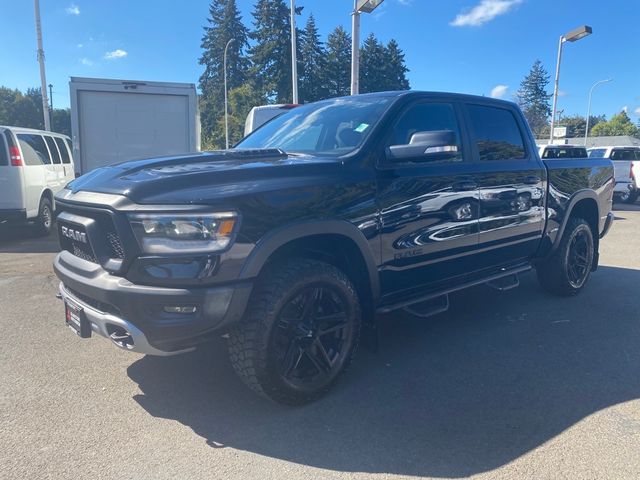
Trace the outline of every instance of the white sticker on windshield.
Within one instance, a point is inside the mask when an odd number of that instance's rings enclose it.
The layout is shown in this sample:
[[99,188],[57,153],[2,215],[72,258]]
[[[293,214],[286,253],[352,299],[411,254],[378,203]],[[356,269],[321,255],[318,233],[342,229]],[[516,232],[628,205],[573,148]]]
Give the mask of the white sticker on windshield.
[[369,126],[369,124],[363,123],[361,123],[355,130],[356,132],[361,133],[365,131]]

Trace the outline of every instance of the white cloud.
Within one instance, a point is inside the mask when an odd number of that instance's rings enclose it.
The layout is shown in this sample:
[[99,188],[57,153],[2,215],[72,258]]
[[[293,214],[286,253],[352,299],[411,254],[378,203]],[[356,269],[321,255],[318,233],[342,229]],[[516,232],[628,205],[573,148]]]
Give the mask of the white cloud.
[[412,4],[413,2],[413,0],[397,0],[399,4],[403,5],[404,6],[408,6]]
[[640,107],[637,107],[634,111],[634,113],[636,116],[640,116]]
[[496,98],[498,99],[503,98],[507,94],[509,86],[500,84],[494,87],[491,91],[490,95],[492,98]]
[[626,105],[622,107],[622,112],[627,113],[628,113],[628,106]]
[[80,10],[78,6],[74,4],[71,4],[70,6],[65,9],[66,13],[69,15],[80,15]]
[[78,45],[77,43],[77,48],[83,48],[84,46],[84,44],[80,43]]
[[505,14],[516,5],[522,2],[522,0],[482,0],[478,5],[457,15],[450,25],[459,27],[466,26],[479,26],[492,20],[498,16]]
[[118,49],[105,53],[104,58],[109,60],[113,60],[123,58],[127,56],[128,52],[124,50],[120,49]]
[[82,65],[89,66],[89,67],[94,65],[94,62],[89,59],[85,57],[84,57],[80,59],[80,62]]
[[568,93],[567,92],[563,90],[559,90],[558,93],[558,97],[564,97],[568,96]]

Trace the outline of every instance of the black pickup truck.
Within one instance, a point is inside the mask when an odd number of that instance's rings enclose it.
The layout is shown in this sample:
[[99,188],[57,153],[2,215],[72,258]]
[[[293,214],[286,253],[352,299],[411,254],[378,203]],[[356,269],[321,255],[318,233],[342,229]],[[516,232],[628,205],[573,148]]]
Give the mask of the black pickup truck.
[[595,159],[558,159],[542,162],[525,119],[515,104],[487,98],[445,93],[393,92],[333,99],[301,106],[267,123],[230,150],[133,161],[96,170],[73,181],[56,198],[59,209],[58,230],[62,249],[54,263],[67,324],[82,338],[101,334],[123,349],[161,356],[189,351],[214,336],[227,335],[231,362],[243,381],[255,391],[281,403],[298,404],[313,400],[330,388],[351,361],[361,335],[375,339],[376,315],[401,309],[425,317],[448,309],[448,293],[482,283],[503,290],[518,285],[518,275],[534,268],[543,287],[561,296],[579,293],[598,264],[599,241],[610,228],[614,176],[611,161]]

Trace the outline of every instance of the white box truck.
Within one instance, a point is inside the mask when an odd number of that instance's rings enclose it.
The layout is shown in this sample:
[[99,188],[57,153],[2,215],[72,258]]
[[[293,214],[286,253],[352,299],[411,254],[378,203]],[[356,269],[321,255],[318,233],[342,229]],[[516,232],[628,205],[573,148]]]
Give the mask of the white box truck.
[[128,160],[200,151],[200,123],[196,88],[194,84],[70,77],[70,98],[73,151],[77,174],[84,174],[96,168]]

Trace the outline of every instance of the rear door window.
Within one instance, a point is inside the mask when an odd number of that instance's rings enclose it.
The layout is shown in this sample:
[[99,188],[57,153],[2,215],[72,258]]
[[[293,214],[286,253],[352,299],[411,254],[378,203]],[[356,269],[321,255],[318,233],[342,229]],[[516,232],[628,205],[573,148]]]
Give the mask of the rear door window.
[[0,166],[8,166],[9,164],[8,150],[6,141],[3,133],[0,132]]
[[71,164],[69,152],[67,149],[67,146],[63,140],[61,138],[55,137],[54,139],[57,146],[61,155],[63,165],[64,164]]
[[467,105],[475,138],[475,142],[481,161],[499,161],[524,159],[526,155],[523,138],[516,119],[511,111],[503,108],[480,105]]
[[629,149],[617,149],[612,152],[611,157],[612,160],[636,160],[636,154],[635,150]]
[[60,154],[52,137],[46,136],[44,136],[45,141],[48,147],[54,164],[62,164]]
[[603,158],[606,152],[606,149],[590,149],[588,153],[589,158]]
[[47,165],[52,163],[44,140],[42,136],[37,134],[17,134],[17,138],[21,148],[25,165]]

